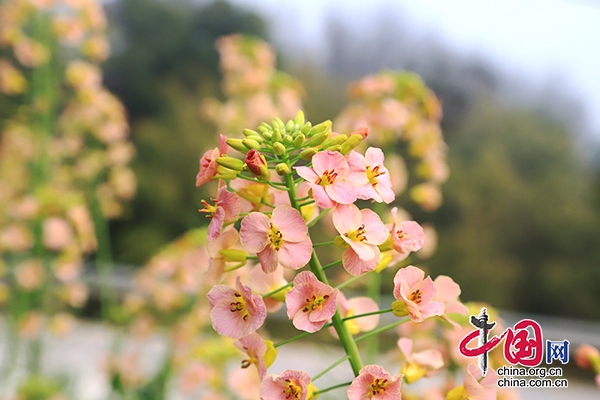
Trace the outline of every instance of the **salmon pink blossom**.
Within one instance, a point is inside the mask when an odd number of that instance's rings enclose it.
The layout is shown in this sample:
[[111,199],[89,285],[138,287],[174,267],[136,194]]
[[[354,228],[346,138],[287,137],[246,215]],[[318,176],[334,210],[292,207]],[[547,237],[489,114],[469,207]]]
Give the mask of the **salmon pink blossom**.
[[217,173],[218,165],[216,159],[226,154],[227,150],[227,146],[226,142],[227,138],[221,134],[219,147],[205,152],[200,161],[200,168],[199,172],[196,177],[196,187],[199,187],[211,181],[211,180]]
[[377,246],[382,244],[389,238],[389,232],[377,214],[371,210],[367,209],[360,210],[354,205],[338,205],[335,209],[333,215],[333,222],[335,227],[349,247],[344,252],[342,258],[342,262],[345,269],[352,275],[357,276],[363,273],[374,270],[377,266],[380,260],[380,252]]
[[425,319],[437,315],[441,315],[445,312],[443,302],[433,301],[436,291],[434,283],[430,277],[424,278],[424,271],[414,266],[409,266],[399,270],[394,278],[394,286],[393,295],[397,300],[392,303],[392,307],[396,316],[403,316],[408,315],[413,322],[421,322]]
[[393,377],[381,367],[377,365],[366,365],[360,371],[358,377],[355,378],[347,391],[347,396],[349,400],[366,400],[370,399],[377,400],[401,400],[401,381],[402,375],[398,375]]
[[251,365],[255,364],[261,381],[264,379],[267,369],[273,362],[277,354],[277,350],[273,346],[273,341],[264,341],[258,334],[254,333],[243,337],[233,343],[239,350],[247,354],[248,358],[242,361],[242,368],[247,368]]
[[444,363],[443,357],[440,351],[435,349],[429,349],[418,352],[413,352],[413,340],[406,338],[400,338],[397,343],[405,358],[405,362],[402,367],[401,371],[404,375],[404,378],[409,384],[425,376],[428,376],[430,373],[443,367]]
[[208,263],[209,267],[206,273],[205,278],[206,283],[213,285],[222,281],[225,274],[225,267],[227,262],[242,262],[245,258],[245,252],[237,247],[241,247],[238,242],[239,238],[238,232],[233,227],[229,227],[214,240],[207,242],[206,247],[208,254],[210,257]]
[[455,388],[449,391],[446,398],[448,400],[477,399],[478,400],[495,400],[497,397],[497,391],[496,386],[498,378],[496,372],[492,369],[489,370],[485,377],[481,380],[482,374],[478,367],[474,364],[469,364],[463,385]]
[[224,186],[219,189],[218,194],[216,199],[212,199],[214,203],[213,207],[206,201],[202,199],[202,204],[206,207],[198,211],[209,214],[206,216],[211,219],[208,229],[208,240],[211,241],[216,239],[220,234],[224,223],[231,223],[236,221],[239,217],[241,210],[240,201],[237,195],[226,190],[228,189]]
[[434,281],[434,286],[436,290],[433,300],[443,302],[444,308],[444,314],[458,314],[467,315],[468,311],[467,307],[458,300],[458,298],[461,293],[460,286],[449,277],[448,276],[440,275]]
[[210,314],[213,327],[217,333],[236,339],[255,332],[263,323],[266,317],[266,309],[263,301],[260,295],[253,294],[250,288],[241,284],[239,276],[236,281],[236,289],[223,285],[216,285],[208,292],[207,296],[211,310]]
[[259,212],[253,212],[249,214],[242,220],[240,232],[241,242],[248,252],[256,253],[264,271],[268,273],[275,271],[279,263],[285,267],[295,269],[301,268],[309,262],[312,252],[312,242],[307,235],[308,229],[306,223],[298,211],[287,205],[279,205],[274,209],[270,218],[266,215]]
[[[337,298],[337,306],[343,319],[352,316],[370,313],[379,311],[379,308],[377,304],[372,298],[364,296],[355,297],[347,299],[342,292],[339,292]],[[372,330],[378,325],[380,319],[380,315],[376,314],[359,318],[355,318],[345,321],[346,326],[351,335]],[[334,337],[338,337],[333,327],[331,327],[330,331]]]
[[313,273],[309,271],[304,271],[295,276],[293,289],[286,294],[286,302],[288,318],[292,319],[294,325],[297,329],[309,332],[318,332],[325,324],[336,313],[336,298],[339,291],[319,281]]
[[355,202],[357,198],[351,183],[346,181],[349,171],[348,163],[342,154],[338,152],[328,151],[316,153],[312,160],[313,167],[296,167],[297,174],[306,180],[312,190],[313,196],[317,205],[322,208],[331,208],[338,204],[351,204]]
[[404,258],[408,256],[410,252],[414,252],[419,250],[423,247],[424,241],[424,230],[416,221],[407,221],[399,222],[397,215],[398,209],[395,207],[391,210],[394,221],[391,230],[392,244],[394,249]]
[[395,200],[395,195],[392,189],[391,181],[389,172],[384,165],[384,154],[382,150],[371,146],[366,152],[364,156],[357,152],[353,151],[349,153],[348,157],[349,169],[348,180],[354,185],[356,194],[359,199],[367,200],[372,199],[378,202],[384,202],[388,204]]
[[260,392],[260,400],[306,400],[312,398],[312,385],[310,377],[306,372],[293,370],[285,370],[282,374],[277,376],[273,375],[267,376],[262,382]]

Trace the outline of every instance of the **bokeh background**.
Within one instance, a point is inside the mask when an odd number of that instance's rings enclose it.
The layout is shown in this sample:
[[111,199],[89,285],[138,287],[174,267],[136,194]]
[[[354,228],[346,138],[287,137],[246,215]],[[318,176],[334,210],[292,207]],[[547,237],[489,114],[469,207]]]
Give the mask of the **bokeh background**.
[[443,187],[444,204],[432,214],[410,208],[418,220],[432,223],[439,232],[439,249],[428,265],[433,274],[448,274],[461,284],[464,300],[481,300],[509,310],[600,320],[600,110],[597,42],[600,37],[600,5],[585,1],[515,2],[483,5],[467,1],[449,4],[435,1],[417,5],[410,2],[292,2],[258,1],[214,2],[124,0],[107,3],[113,55],[105,65],[106,84],[124,103],[130,115],[132,137],[138,150],[133,166],[139,179],[139,191],[123,218],[110,224],[116,261],[128,265],[142,265],[156,250],[186,230],[206,223],[196,210],[204,193],[193,186],[199,156],[214,143],[215,130],[199,113],[203,96],[219,96],[218,56],[213,42],[218,36],[238,31],[262,37],[277,48],[279,67],[299,79],[306,89],[305,105],[307,118],[316,121],[333,118],[347,102],[347,83],[383,69],[406,69],[416,71],[444,102],[442,127],[449,150],[451,178]]

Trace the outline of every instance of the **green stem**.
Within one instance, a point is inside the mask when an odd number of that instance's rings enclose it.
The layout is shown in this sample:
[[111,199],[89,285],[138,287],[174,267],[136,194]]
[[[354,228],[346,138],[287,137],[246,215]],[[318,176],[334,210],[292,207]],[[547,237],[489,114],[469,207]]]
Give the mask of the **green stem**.
[[298,335],[280,342],[274,344],[274,347],[277,348],[284,345],[298,340],[310,335],[312,333],[310,332],[305,332],[303,333]]
[[380,310],[362,314],[349,316],[349,317],[344,318],[343,321],[347,321],[353,319],[360,318],[373,315],[376,315],[388,313],[393,311],[392,308],[390,308],[388,309]]
[[369,274],[369,272],[356,276],[352,277],[353,278],[348,279],[337,286],[336,287],[337,289],[341,289],[354,282],[361,278],[362,278]]
[[114,286],[111,281],[114,276],[114,266],[110,241],[108,222],[102,213],[99,201],[94,194],[94,186],[92,186],[90,196],[90,208],[95,228],[97,240],[97,247],[95,255],[96,265],[98,272],[101,303],[101,310],[102,318],[106,321],[110,320],[110,311],[113,305],[116,304],[117,298]]
[[349,358],[348,354],[334,363],[318,374],[311,378],[313,382],[327,373],[339,365],[343,362],[349,359]]
[[352,380],[348,382],[343,383],[333,386],[329,387],[325,389],[317,391],[314,392],[314,395],[319,395],[326,392],[340,388],[348,386],[352,384]]
[[326,270],[336,266],[342,264],[342,260],[338,260],[338,261],[333,262],[322,267],[323,270]]
[[330,209],[325,209],[316,217],[307,224],[308,228],[312,228],[329,210]]
[[290,282],[280,287],[279,288],[267,293],[268,294],[262,295],[263,298],[267,298],[272,296],[287,288],[292,286],[294,282]]
[[369,332],[355,339],[357,343],[375,335],[377,335],[388,330],[392,329],[397,326],[398,326],[407,321],[408,321],[408,318],[405,318],[375,330]]
[[324,246],[329,246],[334,245],[334,241],[329,241],[327,242],[317,243],[313,243],[313,248],[323,247]]

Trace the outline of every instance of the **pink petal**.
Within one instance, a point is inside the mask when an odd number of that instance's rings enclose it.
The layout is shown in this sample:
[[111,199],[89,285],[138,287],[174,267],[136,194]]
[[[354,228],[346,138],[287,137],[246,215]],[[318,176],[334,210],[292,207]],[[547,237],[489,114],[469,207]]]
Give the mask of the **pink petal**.
[[248,252],[257,253],[263,250],[268,243],[268,233],[270,229],[270,219],[264,214],[257,212],[253,212],[244,217],[241,223],[240,236],[241,243]]
[[378,184],[376,187],[376,191],[381,198],[381,200],[387,204],[389,204],[395,200],[395,194],[393,190],[389,175],[388,174],[378,177]]
[[460,286],[451,278],[447,276],[440,275],[435,279],[434,283],[436,291],[435,300],[445,302],[450,301],[454,301],[457,299],[461,292]]
[[351,204],[355,202],[357,198],[355,192],[354,187],[348,182],[337,182],[331,185],[325,186],[325,191],[330,198],[334,201],[340,204]]
[[302,166],[300,167],[295,167],[295,169],[298,175],[307,181],[314,184],[317,180],[319,177],[312,168]]
[[324,287],[319,292],[319,296],[329,295],[329,297],[325,300],[320,308],[313,311],[309,313],[309,321],[314,322],[326,321],[333,317],[336,311],[336,300],[339,290],[331,287],[327,285],[322,284]]
[[370,246],[374,254],[373,258],[367,261],[362,260],[353,249],[352,247],[345,250],[342,256],[342,262],[343,266],[347,272],[354,276],[357,276],[375,269],[379,263],[380,259],[380,254],[379,249],[375,246]]
[[217,156],[221,156],[226,154],[228,149],[228,146],[226,142],[227,141],[227,137],[225,135],[221,134],[220,133],[219,142],[219,153],[221,153]]
[[284,241],[289,242],[299,242],[305,240],[307,237],[308,228],[299,211],[287,205],[281,205],[276,207],[273,211],[271,219],[272,223],[281,231]]
[[444,311],[444,307],[442,303],[433,301],[423,307],[420,307],[420,318],[415,322],[420,322],[428,318],[435,316],[439,316],[443,315]]
[[[377,365],[367,365],[360,370],[358,378],[357,376],[347,390],[347,396],[349,400],[363,400],[372,398],[378,400],[401,400],[401,375],[392,377],[390,374],[381,367]],[[388,381],[385,391],[386,392],[373,396],[371,392],[371,386],[375,381],[375,379],[383,380],[384,379]]]
[[271,273],[276,270],[279,262],[279,253],[281,252],[276,250],[269,245],[267,245],[261,252],[257,253],[258,258],[262,268],[265,273]]
[[359,209],[354,205],[337,205],[333,212],[333,223],[336,229],[343,237],[345,233],[348,233],[357,230],[360,226],[362,222],[362,215]]
[[312,285],[316,285],[320,282],[316,277],[311,271],[303,271],[298,274],[294,279],[294,286],[299,285],[305,283]]
[[401,280],[402,281],[406,282],[408,286],[411,290],[419,285],[423,281],[424,277],[424,271],[416,267],[412,266],[407,266],[407,267],[400,269],[396,274],[394,278],[394,283],[395,287],[400,285]]
[[378,214],[373,211],[369,209],[361,209],[362,223],[365,226],[367,241],[369,244],[378,245],[383,244],[388,238],[390,234],[389,230],[385,226],[381,220]]
[[[367,313],[374,312],[379,310],[377,303],[372,299],[368,297],[362,296],[350,298],[349,303],[350,303],[355,315],[365,314]],[[355,319],[354,320],[359,327],[361,331],[369,331],[375,328],[378,324],[380,319],[380,315],[373,315]]]
[[433,282],[430,276],[428,276],[428,277],[424,279],[422,283],[420,288],[421,292],[421,304],[428,304],[434,297],[436,292],[434,283]]
[[365,161],[366,165],[369,165],[373,167],[379,165],[381,171],[384,167],[384,159],[385,157],[383,151],[379,148],[373,147],[369,147],[365,153]]
[[258,360],[257,359],[258,363],[257,367],[259,374],[260,379],[262,380],[266,374],[267,370],[264,361],[264,355],[267,351],[267,347],[263,339],[256,333],[251,334],[243,337],[238,340],[234,344],[239,350],[249,355],[250,357],[257,356]]
[[299,269],[305,266],[309,261],[312,255],[312,243],[309,237],[305,236],[305,239],[297,243],[285,242],[279,251],[279,263],[286,268]]
[[214,285],[222,281],[224,277],[225,261],[221,258],[210,258],[209,261],[209,267],[205,274],[205,282],[210,285]]
[[338,175],[337,179],[345,179],[348,173],[349,169],[348,165],[343,155],[338,152],[327,151],[323,152],[320,152],[315,155],[312,160],[313,168],[315,173],[320,177],[324,174],[325,171],[329,171],[331,172],[335,171]]
[[423,351],[412,354],[413,361],[422,366],[430,370],[436,370],[442,368],[444,365],[444,360],[442,355],[440,351],[433,349],[428,349]]
[[309,183],[312,190],[313,197],[317,205],[322,208],[333,208],[336,204],[328,195],[325,190],[322,186]]
[[356,195],[358,199],[367,200],[373,199],[377,202],[382,202],[382,199],[378,191],[369,183],[367,183],[367,184],[361,187],[356,187],[355,190]]
[[310,312],[304,312],[301,310],[295,314],[292,321],[294,326],[296,329],[312,333],[317,332],[322,329],[326,322],[326,320],[316,321],[310,321]]
[[235,222],[238,218],[241,211],[241,207],[239,197],[235,194],[227,191],[226,187],[222,187],[219,191],[217,198],[218,206],[224,210],[224,222],[230,223],[231,222]]
[[208,240],[211,241],[216,239],[220,235],[223,225],[225,217],[225,212],[222,207],[217,207],[215,212],[212,217],[211,221],[208,228]]
[[413,347],[413,343],[412,339],[406,338],[400,338],[397,343],[397,344],[404,356],[406,360],[409,360],[411,357]]

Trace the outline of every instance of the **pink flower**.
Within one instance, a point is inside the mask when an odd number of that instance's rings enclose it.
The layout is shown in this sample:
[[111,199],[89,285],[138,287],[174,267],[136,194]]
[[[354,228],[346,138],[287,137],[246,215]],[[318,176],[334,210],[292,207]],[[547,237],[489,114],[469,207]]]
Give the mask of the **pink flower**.
[[65,248],[73,241],[73,230],[69,224],[64,219],[57,217],[51,217],[44,221],[42,239],[43,243],[48,249],[55,250],[60,250]]
[[263,323],[266,317],[266,309],[263,301],[260,295],[253,294],[250,288],[242,285],[239,276],[236,281],[236,289],[223,285],[216,285],[208,292],[207,296],[211,310],[210,314],[213,327],[217,333],[236,339],[255,332]]
[[227,188],[224,186],[219,189],[218,194],[216,199],[212,199],[214,203],[214,207],[204,200],[201,201],[205,208],[198,211],[209,214],[206,216],[211,219],[208,229],[208,240],[211,241],[216,239],[220,234],[224,223],[231,223],[236,221],[239,217],[241,210],[240,200],[236,194],[227,191]]
[[366,365],[359,371],[359,376],[354,379],[347,391],[348,400],[365,400],[369,399],[380,400],[401,400],[401,381],[402,375],[398,375],[393,377],[381,367],[377,365]]
[[397,300],[392,303],[392,307],[396,316],[401,316],[408,315],[413,322],[420,322],[429,317],[437,315],[442,315],[444,311],[444,307],[442,303],[438,301],[433,301],[436,291],[434,284],[430,277],[424,278],[424,272],[418,268],[413,266],[409,266],[399,270],[394,278],[394,288],[393,292],[394,296]]
[[[377,303],[369,297],[361,296],[347,299],[342,292],[339,292],[337,299],[337,305],[342,318],[374,312],[379,310]],[[370,331],[378,325],[380,318],[381,317],[377,314],[353,319],[344,322],[352,336],[362,331],[363,332]]]
[[436,292],[432,300],[442,302],[444,307],[444,314],[454,314],[452,313],[467,315],[468,311],[467,307],[458,300],[458,298],[461,292],[460,286],[449,277],[448,276],[440,275],[434,280],[434,285]]
[[344,268],[351,274],[355,276],[375,269],[380,260],[380,252],[377,246],[384,243],[389,238],[389,232],[377,214],[371,210],[367,209],[360,210],[354,205],[338,205],[335,209],[333,215],[333,222],[335,227],[340,234],[343,240],[350,246],[344,251],[342,259]]
[[398,207],[394,207],[391,212],[394,220],[391,230],[392,242],[394,248],[398,253],[406,258],[410,252],[414,252],[417,251],[423,247],[424,241],[424,232],[422,227],[415,221],[409,221],[399,222],[397,216]]
[[258,334],[254,333],[243,337],[233,343],[239,350],[247,354],[249,358],[242,361],[242,368],[248,368],[249,366],[254,364],[256,366],[261,382],[264,378],[268,368],[273,362],[278,351],[273,346],[273,342],[269,341],[264,341]]
[[312,251],[312,242],[307,235],[308,229],[304,220],[298,211],[287,205],[280,205],[274,209],[271,218],[259,212],[253,212],[249,214],[242,220],[240,232],[242,245],[250,252],[256,253],[264,271],[268,273],[274,271],[279,263],[287,268],[298,269],[307,264],[311,257]]
[[296,167],[297,173],[307,181],[312,190],[313,196],[318,206],[322,208],[331,208],[338,204],[353,204],[356,200],[356,195],[353,187],[351,183],[346,181],[349,171],[349,167],[343,155],[339,152],[325,151],[316,154],[312,159],[313,168],[305,167]]
[[[262,268],[255,266],[250,273],[250,283],[253,290],[259,294],[264,295],[273,291],[289,283],[284,278],[284,271],[281,267],[270,273],[265,273]],[[281,308],[285,299],[285,294],[292,288],[286,288],[269,297],[263,299],[268,312],[276,312]]]
[[404,375],[405,380],[409,384],[429,374],[431,372],[439,369],[444,366],[444,362],[442,354],[438,350],[430,349],[419,352],[413,353],[413,340],[406,338],[400,338],[397,343],[405,358],[405,362],[402,367],[401,371]]
[[297,329],[309,332],[318,332],[325,324],[336,313],[336,298],[339,291],[317,280],[316,276],[311,271],[304,271],[295,276],[293,289],[286,294],[286,302],[288,318],[293,319],[293,324]]
[[[245,252],[240,249],[235,249],[234,246],[238,243],[239,235],[237,231],[233,227],[229,227],[220,235],[214,240],[208,242],[206,248],[210,258],[208,263],[209,267],[206,273],[205,282],[212,285],[222,281],[225,273],[226,262],[236,261],[241,263],[245,256]],[[236,260],[231,259],[232,255],[236,255],[240,258]]]
[[370,147],[366,152],[364,156],[357,152],[353,151],[348,155],[349,170],[348,179],[355,187],[355,191],[358,198],[365,200],[373,199],[378,202],[384,202],[388,204],[395,200],[395,195],[392,188],[389,171],[384,165],[384,155],[382,150],[378,148]]
[[226,142],[227,138],[221,134],[220,137],[220,143],[219,147],[205,152],[200,161],[200,170],[196,177],[196,187],[199,187],[211,181],[211,180],[217,173],[218,163],[217,165],[216,159],[226,154],[227,150],[227,146]]
[[490,369],[485,377],[481,379],[481,373],[478,367],[474,364],[469,364],[463,385],[455,388],[449,391],[446,398],[448,400],[474,399],[479,400],[496,400],[497,396],[496,382],[498,377],[493,369]]
[[260,392],[260,400],[308,400],[312,395],[312,386],[310,376],[306,373],[302,371],[290,370],[286,370],[279,376],[271,375],[265,378],[262,382]]

